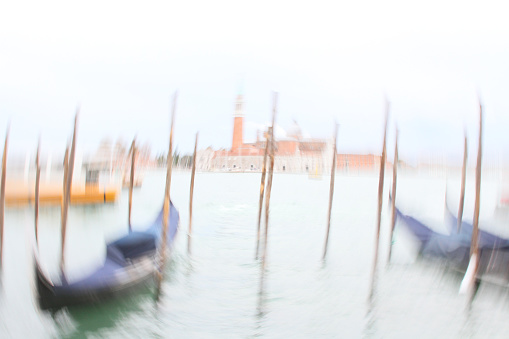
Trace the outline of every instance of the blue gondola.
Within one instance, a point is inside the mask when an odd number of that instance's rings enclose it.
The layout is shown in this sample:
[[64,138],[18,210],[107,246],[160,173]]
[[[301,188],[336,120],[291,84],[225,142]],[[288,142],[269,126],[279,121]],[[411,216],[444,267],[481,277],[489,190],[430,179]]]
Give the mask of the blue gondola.
[[[404,214],[396,208],[397,221],[408,229],[418,241],[419,245],[419,254],[423,256],[443,260],[445,264],[457,271],[466,272],[470,259],[470,250],[472,233],[473,229],[472,224],[462,221],[462,226],[460,231],[456,232],[457,219],[447,208],[446,215],[448,228],[448,233],[444,234],[434,231],[431,227],[412,217]],[[479,230],[479,247],[480,257],[478,274],[477,278],[485,278],[491,280],[496,283],[506,285],[509,283],[509,240],[495,235],[483,230]]]
[[[43,309],[57,309],[67,306],[98,303],[105,300],[128,294],[142,287],[153,283],[158,272],[158,250],[161,246],[163,210],[161,210],[154,222],[143,231],[134,231],[106,245],[106,257],[103,265],[86,277],[74,282],[68,282],[63,274],[58,284],[53,282],[43,271],[36,257],[35,262],[36,284],[39,306]],[[179,213],[171,202],[170,207],[167,238],[167,248],[171,248],[178,230],[179,220]]]

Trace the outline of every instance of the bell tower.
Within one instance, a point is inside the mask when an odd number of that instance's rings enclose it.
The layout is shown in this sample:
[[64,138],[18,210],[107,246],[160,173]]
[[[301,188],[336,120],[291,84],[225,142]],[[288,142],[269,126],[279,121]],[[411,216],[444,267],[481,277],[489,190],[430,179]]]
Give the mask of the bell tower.
[[237,151],[242,148],[243,142],[243,118],[244,120],[243,111],[243,98],[242,94],[238,94],[236,100],[235,105],[234,118],[233,135],[231,151],[233,152]]

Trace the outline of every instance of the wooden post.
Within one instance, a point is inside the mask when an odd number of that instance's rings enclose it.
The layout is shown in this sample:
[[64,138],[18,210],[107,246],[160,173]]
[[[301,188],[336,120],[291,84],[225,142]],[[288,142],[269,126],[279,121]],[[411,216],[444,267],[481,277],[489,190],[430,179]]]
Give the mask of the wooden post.
[[6,133],[2,161],[2,171],[0,185],[0,267],[2,266],[3,258],[3,250],[4,244],[3,246],[4,231],[5,197],[6,175],[6,168],[7,154],[9,134],[10,127],[8,127]]
[[63,170],[63,178],[62,189],[61,210],[61,227],[63,227],[64,223],[64,204],[66,192],[67,179],[68,173],[69,150],[70,148],[69,141],[68,141],[64,155]]
[[40,171],[41,173],[40,164],[40,140],[39,138],[38,148],[37,146],[36,165],[36,169],[35,190],[35,233],[36,245],[38,248],[38,227],[39,205],[39,200],[40,178]]
[[270,204],[270,199],[272,183],[273,176],[275,148],[274,133],[275,118],[277,109],[277,103],[278,95],[276,91],[273,96],[273,107],[272,124],[270,136],[270,141],[269,164],[269,169],[267,183],[267,188],[265,194],[265,234],[264,249],[262,259],[262,269],[266,268],[265,267],[265,261],[267,253],[268,237],[269,208]]
[[323,255],[322,259],[325,259],[327,252],[329,235],[330,231],[330,227],[331,213],[333,197],[334,190],[335,174],[336,161],[337,151],[337,141],[338,125],[336,122],[335,126],[333,143],[334,141],[333,150],[333,158],[331,172],[330,187],[329,200],[329,204],[327,222],[328,222],[325,242]]
[[378,190],[378,202],[377,215],[376,234],[373,265],[372,268],[371,281],[370,294],[369,298],[371,301],[374,291],[374,285],[376,277],[376,273],[378,258],[379,240],[380,236],[382,204],[384,179],[384,174],[386,158],[386,140],[387,128],[389,109],[389,104],[390,103],[386,102],[386,110],[385,119],[384,134],[382,155],[380,165],[379,185]]
[[458,211],[457,226],[457,230],[458,234],[461,228],[463,211],[464,207],[465,189],[466,175],[467,159],[468,155],[467,144],[467,138],[466,133],[465,131],[464,146],[464,155],[463,160],[461,188],[460,198]]
[[167,158],[167,170],[165,191],[163,211],[163,222],[161,243],[160,254],[160,268],[157,285],[157,292],[156,297],[158,298],[160,294],[162,280],[164,276],[164,272],[166,255],[167,234],[169,218],[170,202],[170,197],[171,177],[173,161],[173,155],[172,151],[173,147],[173,136],[175,116],[176,105],[177,97],[177,92],[175,92],[173,98],[171,117],[171,122],[169,142],[169,146]]
[[482,148],[482,107],[480,103],[479,107],[480,111],[479,130],[478,152],[477,156],[476,173],[476,191],[473,224],[473,229],[471,241],[470,256],[470,261],[464,278],[461,285],[460,290],[467,291],[468,293],[468,302],[471,306],[475,294],[475,290],[474,286],[476,282],[480,259],[479,244],[479,226],[480,200],[481,178]]
[[192,171],[191,175],[190,192],[189,213],[189,222],[188,243],[188,253],[191,253],[191,245],[192,223],[192,215],[193,199],[194,183],[196,167],[196,155],[197,151],[198,133],[196,133],[195,142],[194,152],[193,154]]
[[392,186],[391,193],[392,191],[391,208],[391,221],[390,230],[389,243],[388,264],[391,260],[392,250],[393,234],[395,225],[396,217],[396,199],[397,177],[397,170],[399,158],[398,155],[398,130],[396,130],[395,152],[394,156],[393,171],[393,177]]
[[132,232],[131,216],[132,210],[132,198],[134,182],[135,162],[136,149],[136,145],[135,142],[136,138],[134,138],[132,142],[130,153],[131,153],[131,165],[130,178],[129,195],[128,216],[128,220],[129,232]]
[[255,258],[257,259],[258,258],[260,243],[260,230],[262,211],[264,193],[266,177],[266,168],[267,158],[269,150],[269,131],[267,131],[266,141],[266,145],[264,155],[262,167],[262,172],[260,189],[259,204],[258,218],[257,231],[257,240],[256,253]]
[[61,250],[61,264],[60,262],[61,271],[64,272],[65,264],[65,250],[66,228],[68,212],[68,208],[70,201],[74,165],[75,155],[75,148],[76,140],[77,124],[79,112],[79,109],[78,109],[75,116],[74,129],[70,152],[69,159],[66,158],[66,162],[68,162],[67,170],[63,173],[66,180],[64,192],[63,203],[62,220],[61,239],[62,243]]

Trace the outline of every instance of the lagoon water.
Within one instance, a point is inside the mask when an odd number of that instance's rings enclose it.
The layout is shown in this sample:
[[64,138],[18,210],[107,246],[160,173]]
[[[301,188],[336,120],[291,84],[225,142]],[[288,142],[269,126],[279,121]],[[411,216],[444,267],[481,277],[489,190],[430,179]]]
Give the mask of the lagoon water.
[[[64,309],[55,313],[40,311],[35,301],[32,252],[33,244],[33,207],[8,208],[5,217],[5,245],[0,290],[0,338],[320,338],[506,338],[509,334],[509,294],[507,289],[482,285],[471,309],[466,309],[466,297],[457,293],[462,277],[435,263],[417,258],[411,237],[396,226],[392,263],[387,265],[389,210],[387,199],[391,176],[386,177],[379,264],[374,299],[368,302],[375,233],[378,179],[376,174],[337,174],[327,258],[322,262],[329,192],[329,176],[314,181],[306,175],[275,174],[270,209],[269,234],[266,270],[261,284],[261,261],[254,259],[260,173],[197,173],[194,194],[192,252],[187,254],[187,230],[189,222],[189,194],[190,172],[178,172],[173,174],[171,196],[181,215],[179,235],[166,271],[162,298],[156,303],[151,289],[141,291],[130,298],[88,307]],[[71,206],[69,215],[66,257],[69,279],[78,278],[93,269],[104,257],[104,242],[126,232],[128,198],[126,189],[115,204],[95,206]],[[433,223],[438,230],[443,226],[444,195],[447,188],[450,202],[460,194],[458,176],[424,176],[402,173],[398,180],[397,202],[405,212]],[[165,171],[158,170],[146,173],[142,188],[134,190],[133,213],[134,229],[150,222],[162,205]],[[40,213],[40,258],[50,273],[57,274],[60,242],[60,208],[44,206]],[[500,190],[498,177],[483,178],[482,217],[490,218],[499,198]],[[465,216],[470,217],[473,204],[473,175],[469,175]],[[500,225],[498,231],[509,237],[509,230]]]

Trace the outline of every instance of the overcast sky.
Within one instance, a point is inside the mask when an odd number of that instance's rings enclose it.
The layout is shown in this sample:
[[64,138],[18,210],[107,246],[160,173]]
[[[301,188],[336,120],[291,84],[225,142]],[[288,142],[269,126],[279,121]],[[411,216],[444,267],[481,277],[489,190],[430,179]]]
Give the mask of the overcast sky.
[[182,152],[192,152],[195,132],[200,131],[199,147],[230,148],[235,96],[242,90],[245,99],[246,133],[253,139],[255,127],[270,121],[272,90],[279,91],[278,124],[286,130],[294,120],[313,137],[325,138],[332,136],[334,120],[340,124],[338,147],[341,152],[381,152],[385,95],[391,103],[389,147],[393,148],[395,123],[400,128],[400,158],[409,159],[429,154],[442,154],[451,159],[462,157],[464,128],[470,137],[470,159],[475,159],[478,131],[478,93],[483,103],[485,115],[485,153],[487,157],[509,159],[509,22],[503,1],[342,1],[298,3],[294,1],[141,1],[133,3],[126,1],[34,1],[1,1],[0,6],[0,135],[2,143],[9,120],[11,124],[11,152],[34,151],[40,134],[44,151],[62,152],[71,133],[76,105],[81,104],[78,144],[83,153],[93,151],[104,137],[129,143],[136,134],[141,143],[150,143],[154,154],[165,151],[168,145],[170,101],[173,91],[179,90],[175,131],[175,143]]

